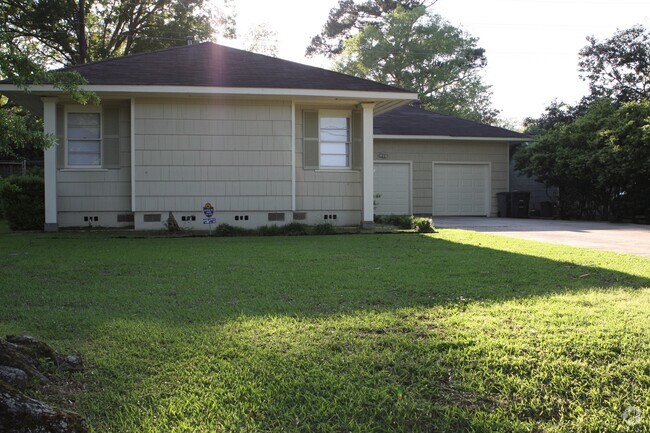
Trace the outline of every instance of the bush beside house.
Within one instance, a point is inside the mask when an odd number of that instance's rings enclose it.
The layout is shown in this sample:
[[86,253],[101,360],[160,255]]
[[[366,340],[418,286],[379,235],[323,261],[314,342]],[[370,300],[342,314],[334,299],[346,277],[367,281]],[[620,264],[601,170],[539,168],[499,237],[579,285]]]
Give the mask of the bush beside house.
[[12,176],[5,179],[0,182],[0,204],[4,218],[6,219],[11,230],[42,230],[44,223],[44,215],[45,211],[44,198],[44,181],[42,177],[33,175],[28,175],[24,176]]

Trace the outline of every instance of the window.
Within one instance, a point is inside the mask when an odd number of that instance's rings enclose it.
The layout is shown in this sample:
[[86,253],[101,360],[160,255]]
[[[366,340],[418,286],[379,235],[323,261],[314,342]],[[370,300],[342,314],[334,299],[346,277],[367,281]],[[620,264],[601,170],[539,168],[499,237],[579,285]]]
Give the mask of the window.
[[350,168],[350,142],[351,138],[350,129],[350,120],[349,116],[322,116],[320,119],[320,144],[319,155],[320,167],[327,168]]
[[360,111],[356,110],[304,110],[303,115],[303,168],[312,170],[325,169],[361,169],[362,157],[362,125]]
[[102,163],[101,159],[101,120],[99,112],[67,112],[67,162],[68,166],[79,166],[84,167],[95,166],[99,167]]

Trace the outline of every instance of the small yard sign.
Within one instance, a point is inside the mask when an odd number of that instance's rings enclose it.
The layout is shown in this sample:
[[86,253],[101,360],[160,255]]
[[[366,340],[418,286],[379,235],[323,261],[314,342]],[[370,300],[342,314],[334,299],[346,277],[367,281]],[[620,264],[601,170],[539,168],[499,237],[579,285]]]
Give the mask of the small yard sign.
[[204,206],[203,207],[203,213],[207,217],[203,219],[203,225],[208,224],[209,226],[209,232],[211,236],[211,230],[212,224],[216,224],[216,218],[213,218],[214,212],[214,208],[210,202],[206,202]]
[[204,206],[203,208],[203,212],[207,218],[209,218],[213,216],[214,212],[214,208],[211,203],[207,202]]

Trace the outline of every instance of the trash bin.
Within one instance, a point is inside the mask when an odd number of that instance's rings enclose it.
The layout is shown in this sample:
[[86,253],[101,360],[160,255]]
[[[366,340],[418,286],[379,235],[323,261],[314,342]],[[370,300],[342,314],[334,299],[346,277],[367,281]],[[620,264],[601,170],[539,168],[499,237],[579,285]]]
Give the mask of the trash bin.
[[511,193],[507,192],[501,192],[497,193],[498,215],[500,217],[512,217],[511,206],[511,201],[510,199]]
[[529,218],[529,212],[530,192],[526,191],[517,191],[510,193],[510,205],[512,217],[517,218]]
[[553,203],[550,201],[542,201],[544,202],[540,202],[540,216],[543,217],[552,217],[553,215]]

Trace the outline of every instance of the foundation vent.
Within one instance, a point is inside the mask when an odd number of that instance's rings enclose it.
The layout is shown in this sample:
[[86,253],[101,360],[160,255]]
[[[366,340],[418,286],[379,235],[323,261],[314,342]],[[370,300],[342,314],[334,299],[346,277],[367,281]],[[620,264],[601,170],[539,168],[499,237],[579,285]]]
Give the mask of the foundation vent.
[[284,221],[285,219],[285,214],[283,213],[268,213],[268,221]]
[[161,220],[161,214],[144,214],[143,217],[143,221],[146,222],[160,222]]
[[131,212],[130,214],[118,214],[117,217],[117,222],[120,223],[130,223],[134,222],[134,216]]

